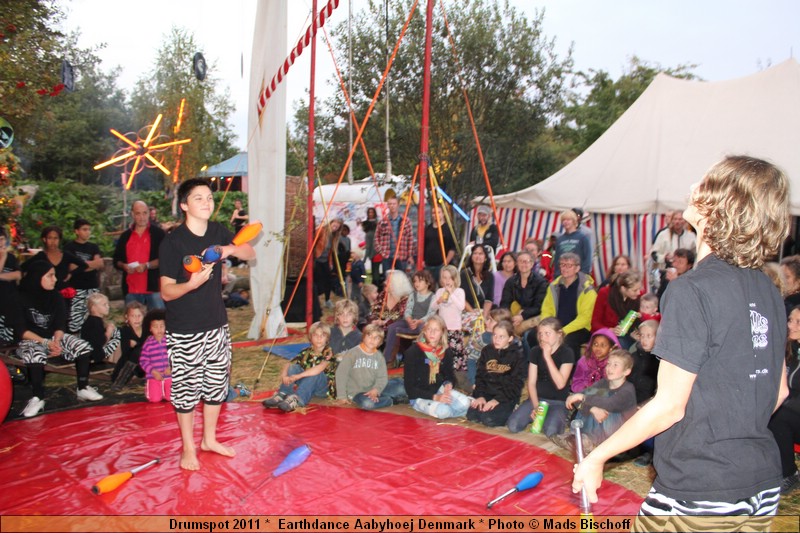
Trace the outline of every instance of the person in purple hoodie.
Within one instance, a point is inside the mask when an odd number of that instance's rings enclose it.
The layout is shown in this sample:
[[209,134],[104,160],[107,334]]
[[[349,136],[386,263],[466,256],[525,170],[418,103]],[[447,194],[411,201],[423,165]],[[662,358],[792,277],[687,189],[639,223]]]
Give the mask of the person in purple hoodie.
[[614,348],[621,348],[618,339],[614,333],[608,328],[601,328],[593,333],[588,343],[584,356],[579,359],[576,365],[572,380],[571,391],[574,393],[582,392],[584,389],[605,377],[605,368],[608,356]]

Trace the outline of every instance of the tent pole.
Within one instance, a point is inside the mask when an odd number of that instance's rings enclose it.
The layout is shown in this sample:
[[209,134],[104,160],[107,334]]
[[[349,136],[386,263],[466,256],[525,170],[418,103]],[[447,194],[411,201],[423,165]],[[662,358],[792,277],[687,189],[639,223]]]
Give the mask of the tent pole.
[[314,225],[313,202],[315,166],[315,132],[314,128],[315,106],[315,77],[317,0],[312,1],[312,34],[310,58],[309,109],[307,161],[308,196],[307,203],[308,216],[307,233],[307,249],[310,264],[306,267],[306,324],[309,329],[313,321],[313,298],[317,296],[314,294],[313,271],[313,263],[315,259],[311,250],[314,240]]
[[[421,128],[420,161],[420,180],[418,189],[419,193],[418,216],[418,230],[417,270],[422,269],[424,256],[425,206],[425,194],[427,186],[427,178],[429,162],[429,122],[432,40],[432,21],[434,4],[435,0],[427,0],[424,67],[423,78],[423,94]],[[413,189],[408,200],[413,201]]]

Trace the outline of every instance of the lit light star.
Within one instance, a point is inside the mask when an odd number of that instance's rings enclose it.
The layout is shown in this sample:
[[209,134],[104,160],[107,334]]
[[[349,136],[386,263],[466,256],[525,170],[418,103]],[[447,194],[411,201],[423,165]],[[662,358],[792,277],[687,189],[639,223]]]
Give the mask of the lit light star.
[[[158,129],[163,115],[159,114],[143,140],[139,134],[131,134],[123,135],[113,128],[109,131],[126,145],[110,159],[93,167],[96,171],[113,164],[120,166],[127,166],[132,163],[125,189],[129,190],[137,173],[146,167],[159,169],[166,175],[170,176],[170,171],[153,155],[164,151],[169,147],[189,143],[192,139],[185,139],[161,143],[153,144],[156,140],[162,137]],[[127,136],[135,137],[135,141]]]

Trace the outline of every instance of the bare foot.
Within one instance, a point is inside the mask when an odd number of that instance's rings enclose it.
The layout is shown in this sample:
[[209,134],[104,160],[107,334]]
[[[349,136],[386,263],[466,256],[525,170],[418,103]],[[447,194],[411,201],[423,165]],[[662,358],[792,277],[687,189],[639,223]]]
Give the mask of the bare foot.
[[196,471],[200,469],[200,465],[195,448],[189,449],[183,449],[181,454],[180,467],[185,470]]
[[227,457],[235,457],[235,450],[232,448],[224,445],[217,441],[215,441],[208,443],[204,440],[201,443],[201,450],[206,451],[214,452]]

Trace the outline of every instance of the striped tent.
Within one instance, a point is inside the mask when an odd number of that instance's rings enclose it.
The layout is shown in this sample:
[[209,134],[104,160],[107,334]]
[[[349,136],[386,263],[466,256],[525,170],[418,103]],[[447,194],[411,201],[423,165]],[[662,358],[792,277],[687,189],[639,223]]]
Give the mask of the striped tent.
[[[626,255],[630,257],[634,267],[646,274],[648,267],[647,261],[652,241],[657,231],[665,225],[665,214],[635,214],[621,215],[594,213],[585,224],[591,229],[595,245],[592,274],[598,284],[604,280],[614,257],[618,255]],[[546,244],[548,236],[561,233],[560,212],[514,208],[498,208],[499,227],[506,249],[518,251],[522,249],[525,241],[531,237],[539,239]],[[471,214],[472,222],[477,219],[475,210]],[[474,225],[470,222],[470,231]]]
[[[520,249],[525,239],[531,236],[543,239],[554,233],[560,233],[559,212],[578,207],[591,214],[590,225],[597,243],[594,264],[594,273],[601,281],[613,257],[619,253],[630,256],[635,267],[646,273],[646,262],[653,236],[664,223],[664,213],[685,208],[691,185],[700,180],[708,168],[728,154],[744,154],[769,160],[782,168],[792,181],[800,176],[800,65],[794,58],[752,75],[739,79],[716,82],[687,81],[660,74],[626,112],[594,143],[574,160],[552,176],[526,189],[494,198],[500,227],[509,249]],[[792,215],[800,215],[800,187],[792,187],[790,201]]]

